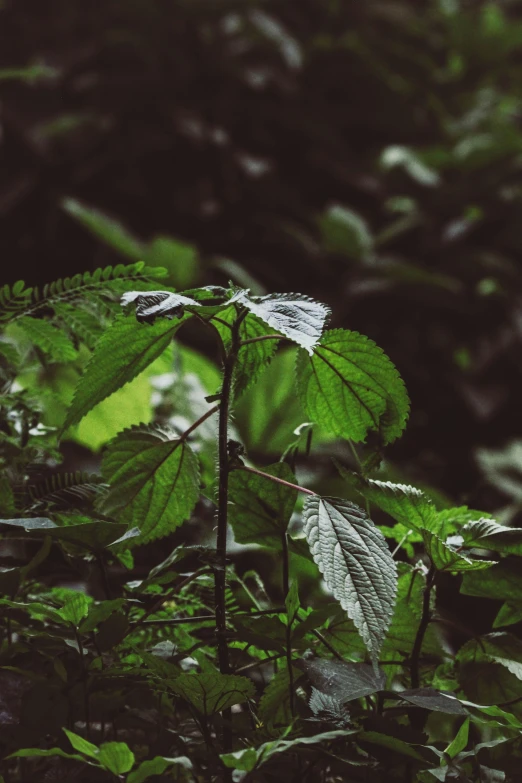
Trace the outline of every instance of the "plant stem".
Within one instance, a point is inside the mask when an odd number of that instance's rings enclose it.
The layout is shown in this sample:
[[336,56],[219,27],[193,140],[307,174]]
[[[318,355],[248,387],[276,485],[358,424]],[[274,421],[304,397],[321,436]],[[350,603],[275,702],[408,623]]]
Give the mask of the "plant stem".
[[281,340],[287,339],[283,335],[263,335],[251,338],[241,341],[240,345],[242,346],[262,341],[274,339]]
[[[129,632],[135,630],[146,622],[149,616],[159,610],[164,603],[172,598],[182,589],[200,576],[206,573],[211,573],[211,569],[206,567],[195,572],[174,586],[169,592],[162,596],[145,612],[143,616],[134,623],[130,625]],[[209,619],[213,619],[211,615]]]
[[272,481],[296,490],[303,493],[315,496],[317,493],[309,489],[292,483],[271,475],[260,470],[243,465],[238,465],[233,467],[236,469],[241,470],[255,474],[268,479]]
[[103,552],[97,551],[95,555],[96,559],[99,569],[105,597],[109,601],[112,597],[111,590],[109,585],[108,576],[104,561]]
[[80,656],[80,665],[82,674],[83,686],[84,706],[86,729],[86,735],[87,739],[90,739],[90,711],[88,685],[88,675],[85,664],[84,655],[84,650],[80,634],[76,628],[74,628],[74,633]]
[[[173,618],[168,619],[146,620],[145,625],[177,625],[202,622],[215,621],[215,614],[209,614],[207,615],[199,615],[191,617]],[[254,617],[284,613],[287,609],[284,607],[276,607],[278,608],[248,612],[235,612],[230,616],[235,617]]]
[[[290,713],[293,718],[295,711],[294,688],[294,683],[292,663],[292,627],[293,621],[287,609],[286,640],[285,639],[287,668],[289,679],[289,696]],[[289,577],[290,568],[287,532],[286,530],[282,532],[281,538],[283,561],[282,565],[283,571],[283,590],[285,601],[289,593],[290,585]]]
[[410,662],[411,682],[412,689],[418,688],[420,684],[419,665],[419,661],[424,637],[431,619],[430,600],[436,572],[432,564],[428,573],[424,590],[422,614],[412,650]]
[[220,405],[217,405],[207,411],[185,431],[181,435],[179,439],[182,441],[186,440],[192,432],[200,426],[205,420],[218,411]]
[[[229,479],[228,428],[234,368],[240,346],[239,329],[242,321],[248,312],[244,309],[233,324],[231,332],[231,344],[224,361],[223,378],[219,408],[218,451],[218,496],[216,552],[218,565],[214,572],[215,586],[215,612],[217,647],[219,667],[221,674],[230,674],[229,654],[227,642],[226,613],[226,581]],[[232,741],[231,708],[222,711],[223,753],[232,752]]]

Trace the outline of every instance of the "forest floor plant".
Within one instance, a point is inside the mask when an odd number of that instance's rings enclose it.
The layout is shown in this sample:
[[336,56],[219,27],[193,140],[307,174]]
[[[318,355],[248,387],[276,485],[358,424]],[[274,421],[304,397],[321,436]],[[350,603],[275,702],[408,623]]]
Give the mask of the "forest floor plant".
[[[501,526],[487,514],[463,507],[438,509],[425,490],[386,480],[380,472],[384,448],[402,435],[410,411],[406,389],[392,361],[366,336],[343,329],[327,329],[329,308],[297,293],[253,296],[243,288],[204,287],[179,293],[157,289],[161,271],[134,263],[56,282],[40,292],[20,284],[0,290],[4,331],[0,342],[2,471],[0,481],[0,599],[3,634],[0,658],[3,783],[43,780],[126,781],[374,781],[519,781],[522,727],[522,641],[504,629],[522,619],[522,530]],[[289,439],[280,461],[259,467],[250,458],[232,415],[242,395],[259,384],[281,343],[294,344],[296,393],[307,418]],[[116,395],[120,406],[144,372],[157,391],[154,417],[117,431],[103,450],[100,473],[58,473],[61,439]],[[492,632],[451,649],[437,629],[445,619],[438,614],[434,591],[443,573],[460,578],[462,594],[502,600]],[[323,454],[335,455],[334,445],[346,441],[352,458],[334,462],[347,498],[320,493],[296,479],[312,461],[312,433]],[[211,330],[221,355],[221,380],[211,389],[217,371],[192,353],[190,372],[183,370],[172,341],[189,321]],[[270,409],[277,404],[277,376],[274,385],[260,403]],[[151,567],[159,539],[175,543]],[[239,554],[247,552],[260,566],[241,570]],[[184,522],[185,540],[171,537]],[[369,513],[381,515],[385,523],[377,527]]]

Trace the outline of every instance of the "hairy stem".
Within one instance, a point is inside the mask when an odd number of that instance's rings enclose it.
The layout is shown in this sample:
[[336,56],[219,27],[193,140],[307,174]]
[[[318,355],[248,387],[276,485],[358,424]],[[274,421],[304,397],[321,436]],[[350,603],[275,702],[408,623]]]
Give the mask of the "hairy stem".
[[278,483],[306,494],[312,495],[316,495],[317,493],[309,489],[292,483],[271,475],[260,470],[243,465],[238,465],[233,468],[258,475],[276,483]]
[[[230,667],[226,623],[226,571],[227,549],[229,481],[228,429],[234,368],[240,346],[239,327],[247,312],[245,309],[238,317],[232,327],[231,334],[231,344],[224,361],[223,378],[219,408],[218,453],[218,496],[216,552],[218,563],[215,573],[215,614],[218,658],[221,675],[230,673]],[[231,709],[222,711],[223,731],[223,753],[232,752],[232,742]]]
[[[291,716],[293,717],[295,713],[294,692],[294,683],[292,663],[292,627],[293,621],[287,609],[286,640],[286,658],[289,681],[289,703]],[[283,561],[282,565],[283,573],[283,592],[286,601],[290,588],[289,573],[290,559],[289,554],[287,533],[285,529],[281,537]]]
[[410,662],[411,682],[412,689],[418,688],[420,684],[419,661],[425,634],[431,620],[430,599],[435,577],[435,567],[432,565],[427,575],[425,589],[424,587],[422,614],[412,650]]

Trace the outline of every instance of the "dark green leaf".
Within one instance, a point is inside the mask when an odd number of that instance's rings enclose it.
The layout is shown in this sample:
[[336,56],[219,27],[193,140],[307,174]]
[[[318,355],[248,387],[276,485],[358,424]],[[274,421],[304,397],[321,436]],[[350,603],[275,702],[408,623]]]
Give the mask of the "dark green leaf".
[[[280,550],[281,538],[286,530],[297,499],[297,490],[275,482],[261,476],[241,470],[233,470],[229,480],[229,521],[234,532],[235,539],[242,544],[255,543]],[[262,471],[295,485],[296,479],[288,464],[279,462]]]
[[500,525],[491,519],[479,519],[481,520],[468,522],[460,531],[464,541],[467,546],[474,546],[493,550],[499,552],[517,555],[522,555],[522,528],[512,528]]
[[483,572],[471,573],[464,574],[461,589],[462,594],[501,600],[522,602],[522,573],[519,560],[515,557],[506,559]]
[[142,543],[167,535],[189,517],[199,497],[199,470],[197,458],[184,440],[174,439],[172,433],[158,426],[139,426],[124,431],[109,444],[102,461],[102,472],[110,484],[110,491],[102,500],[101,508],[105,514],[139,526],[141,536],[131,541]]
[[321,692],[334,697],[340,702],[345,703],[366,696],[384,689],[386,685],[386,675],[381,671],[375,671],[373,667],[363,663],[351,663],[334,660],[324,659],[306,660],[299,661],[299,667],[303,669],[314,687]]
[[323,692],[312,686],[312,690],[309,702],[309,706],[316,720],[332,723],[341,728],[347,728],[350,724],[350,714],[344,703],[334,696]]
[[465,709],[457,698],[452,693],[444,693],[432,688],[420,688],[400,691],[397,695],[401,698],[417,706],[428,710],[450,714],[461,715],[467,714]]
[[446,543],[435,534],[428,530],[424,530],[423,535],[426,551],[436,569],[440,571],[459,572],[482,570],[487,569],[496,564],[495,561],[473,559],[460,553]]
[[[258,718],[263,724],[269,728],[276,726],[286,726],[290,722],[292,718],[290,710],[290,678],[287,666],[276,673],[265,690],[260,700],[257,712]],[[303,676],[301,671],[292,666],[294,687],[298,680]]]
[[224,710],[234,705],[245,701],[253,697],[254,693],[253,683],[245,677],[237,675],[224,675],[217,672],[209,672],[201,674],[189,673],[183,674],[171,683],[171,689],[186,700],[201,713],[208,716]]
[[400,436],[405,426],[409,411],[409,401],[403,381],[392,362],[374,342],[356,332],[340,329],[326,332],[310,357],[301,350],[297,365],[297,389],[309,417],[330,433],[357,442],[364,441],[370,430],[381,432],[385,445]]
[[169,767],[180,767],[190,773],[192,769],[192,763],[189,758],[183,756],[175,758],[169,758],[157,756],[154,759],[148,760],[142,762],[137,769],[130,773],[127,778],[127,783],[144,783],[149,777],[162,775]]

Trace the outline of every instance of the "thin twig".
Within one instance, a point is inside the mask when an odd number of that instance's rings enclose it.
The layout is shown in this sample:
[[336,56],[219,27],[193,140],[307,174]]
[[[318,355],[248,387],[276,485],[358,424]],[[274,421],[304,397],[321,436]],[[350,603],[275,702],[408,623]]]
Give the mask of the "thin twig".
[[410,662],[411,682],[411,686],[414,690],[420,686],[419,664],[420,655],[425,634],[431,620],[430,599],[436,571],[432,564],[427,576],[423,596],[423,603],[422,614],[412,650]]
[[312,633],[338,660],[343,661],[345,660],[340,653],[330,644],[320,632],[314,629]]
[[249,472],[267,479],[274,482],[306,494],[316,496],[317,493],[307,488],[286,481],[277,477],[264,472],[260,470],[243,465],[238,465],[233,467],[235,469]]
[[186,440],[192,432],[196,429],[207,419],[219,410],[219,405],[217,405],[207,411],[185,431],[180,435],[179,440],[182,441]]
[[164,603],[174,597],[182,589],[200,576],[211,572],[210,568],[206,567],[195,572],[176,585],[167,593],[159,598],[144,614],[144,615],[135,622],[130,625],[129,632],[135,630],[146,622],[149,617],[161,608]]
[[248,338],[240,342],[240,346],[242,346],[262,341],[274,339],[281,340],[288,339],[281,335],[262,335],[251,338]]
[[[289,697],[290,713],[293,718],[295,713],[294,692],[294,683],[292,663],[292,629],[293,619],[287,609],[286,636],[285,640],[287,669],[289,680]],[[286,600],[288,596],[290,588],[290,568],[287,532],[286,530],[282,532],[281,539],[282,546],[283,592]]]

